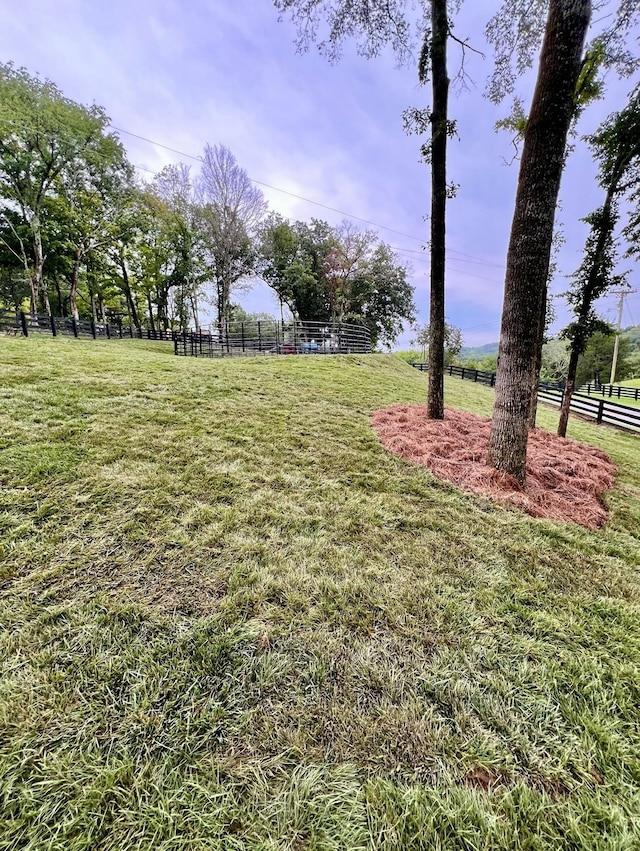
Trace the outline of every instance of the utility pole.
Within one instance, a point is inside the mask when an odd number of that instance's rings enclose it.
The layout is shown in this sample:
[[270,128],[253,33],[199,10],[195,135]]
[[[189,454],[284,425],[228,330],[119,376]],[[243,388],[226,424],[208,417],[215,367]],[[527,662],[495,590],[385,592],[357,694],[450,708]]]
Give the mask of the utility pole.
[[614,384],[617,364],[619,344],[619,340],[622,321],[624,301],[625,297],[636,292],[636,291],[629,288],[613,291],[613,294],[618,296],[618,315],[616,329],[616,335],[615,339],[611,373],[609,384]]

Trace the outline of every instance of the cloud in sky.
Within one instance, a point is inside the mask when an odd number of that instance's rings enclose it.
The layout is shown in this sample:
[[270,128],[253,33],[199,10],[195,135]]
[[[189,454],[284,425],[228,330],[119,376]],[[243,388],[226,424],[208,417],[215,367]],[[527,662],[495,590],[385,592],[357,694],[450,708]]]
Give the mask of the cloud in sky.
[[[419,159],[419,139],[405,135],[400,114],[408,106],[428,106],[431,92],[417,85],[415,67],[397,69],[390,53],[367,62],[349,45],[341,61],[332,66],[314,49],[303,55],[296,53],[293,26],[279,18],[270,0],[191,0],[112,0],[104,4],[86,0],[26,0],[6,7],[0,38],[1,57],[54,80],[69,98],[104,105],[115,126],[197,157],[206,143],[227,145],[253,179],[386,226],[380,233],[411,265],[421,321],[428,319],[428,253],[422,249],[428,238],[429,174]],[[483,26],[500,5],[489,0],[464,4],[456,31],[488,54],[485,60],[474,54],[467,56],[467,70],[475,85],[450,97],[450,112],[457,119],[460,139],[450,142],[450,178],[461,186],[448,211],[447,317],[464,330],[465,343],[478,344],[498,338],[505,260],[517,178],[517,164],[505,165],[514,153],[507,134],[494,134],[493,125],[509,108],[496,109],[482,95],[491,64],[483,36]],[[567,288],[566,275],[578,267],[587,230],[579,220],[601,202],[593,165],[584,144],[577,139],[563,179],[560,214],[566,240],[559,257],[559,273],[551,291],[558,293]],[[296,219],[323,218],[337,224],[344,216],[263,186],[271,208]],[[159,146],[121,134],[134,165],[153,171],[182,158]],[[610,80],[608,99],[588,109],[579,134],[592,130],[612,110],[621,108],[631,83]],[[274,298],[264,287],[258,287],[240,299],[248,308],[274,310]],[[640,294],[628,299],[624,324],[640,321]],[[521,80],[525,104],[531,98],[533,73]],[[450,74],[455,74],[460,55],[453,45],[450,51]],[[614,299],[604,300],[602,313],[613,319]],[[560,324],[567,317],[559,304]]]

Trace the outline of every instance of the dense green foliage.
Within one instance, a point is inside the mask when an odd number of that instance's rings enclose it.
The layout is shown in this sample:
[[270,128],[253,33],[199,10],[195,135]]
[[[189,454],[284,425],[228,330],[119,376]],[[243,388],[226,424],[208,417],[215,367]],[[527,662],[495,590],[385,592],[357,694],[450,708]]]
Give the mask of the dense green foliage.
[[373,231],[360,231],[346,221],[336,228],[321,220],[289,222],[277,214],[271,214],[261,232],[260,273],[294,315],[304,321],[343,321],[366,325],[371,333],[373,345],[389,344],[395,340],[402,329],[403,322],[413,323],[415,316],[412,287],[407,281],[407,267],[399,261],[390,247],[381,241]]
[[[168,344],[37,339],[0,339],[3,387],[0,510],[3,596],[0,600],[0,849],[158,851],[267,849],[558,850],[633,849],[640,843],[640,632],[639,619],[640,458],[637,438],[577,421],[570,434],[608,450],[620,466],[615,488],[606,498],[611,521],[599,532],[532,518],[460,492],[385,451],[369,428],[369,411],[395,402],[424,402],[426,377],[390,356],[198,360],[173,358]],[[447,378],[447,403],[489,415],[492,392],[478,385]],[[541,410],[541,425],[553,429],[557,413]]]
[[262,194],[226,147],[206,145],[199,173],[193,177],[184,164],[167,166],[146,185],[137,180],[117,136],[109,130],[108,118],[99,106],[85,107],[68,100],[54,85],[8,65],[0,65],[0,307],[115,321],[161,328],[199,327],[202,303],[212,304],[221,323],[231,319],[234,292],[251,284],[261,272],[298,320],[352,321],[368,326],[375,342],[391,343],[414,317],[413,288],[407,283],[407,269],[371,231],[361,232],[346,223],[335,229],[320,221],[289,223],[274,214],[262,227],[267,208]]
[[[585,350],[579,358],[576,376],[576,384],[578,385],[598,380],[604,383],[608,382],[611,368],[615,338],[615,332],[612,326],[603,324],[606,330],[593,333],[586,344]],[[554,338],[544,345],[542,356],[541,379],[551,381],[562,382],[566,379],[569,357],[569,344],[564,338]],[[634,345],[629,334],[624,333],[620,336],[618,357],[617,376],[620,381],[635,375],[639,347]]]

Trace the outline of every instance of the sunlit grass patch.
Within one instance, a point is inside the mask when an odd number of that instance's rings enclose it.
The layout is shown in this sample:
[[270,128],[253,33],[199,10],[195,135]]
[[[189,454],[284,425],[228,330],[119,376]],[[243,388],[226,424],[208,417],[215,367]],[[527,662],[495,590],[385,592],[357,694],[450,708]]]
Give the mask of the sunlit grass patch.
[[[456,490],[385,451],[369,427],[370,411],[396,403],[423,403],[427,377],[389,356],[263,358],[213,361],[176,358],[135,341],[0,340],[4,397],[0,415],[1,684],[0,689],[0,849],[160,849],[633,848],[640,843],[640,593],[640,461],[637,438],[575,420],[570,436],[606,449],[619,466],[615,487],[606,497],[611,519],[597,532],[532,518]],[[447,404],[489,416],[492,392],[473,383],[447,380]],[[539,421],[552,429],[558,412],[542,408]]]

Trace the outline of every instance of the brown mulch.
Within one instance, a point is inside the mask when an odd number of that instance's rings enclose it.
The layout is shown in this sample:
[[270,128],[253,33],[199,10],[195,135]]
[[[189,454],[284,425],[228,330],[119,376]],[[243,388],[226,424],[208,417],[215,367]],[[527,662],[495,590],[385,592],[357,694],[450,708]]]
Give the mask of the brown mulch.
[[526,472],[526,485],[524,489],[510,476],[501,473],[486,465],[491,420],[468,412],[446,408],[444,421],[427,419],[426,406],[395,405],[375,412],[371,416],[371,424],[385,448],[409,461],[427,467],[436,478],[447,481],[460,489],[515,507],[533,516],[575,523],[591,529],[599,528],[606,522],[607,512],[601,501],[602,494],[612,487],[616,467],[607,454],[597,448],[538,429],[529,433]]

